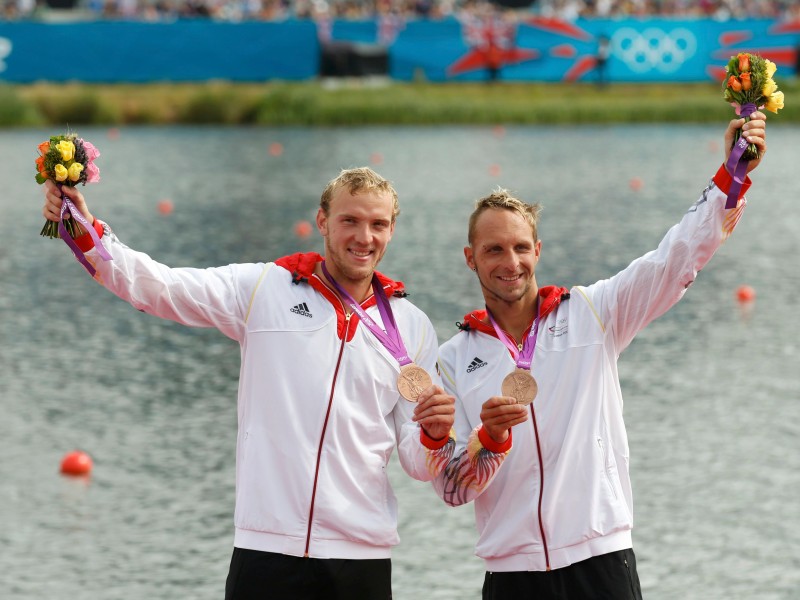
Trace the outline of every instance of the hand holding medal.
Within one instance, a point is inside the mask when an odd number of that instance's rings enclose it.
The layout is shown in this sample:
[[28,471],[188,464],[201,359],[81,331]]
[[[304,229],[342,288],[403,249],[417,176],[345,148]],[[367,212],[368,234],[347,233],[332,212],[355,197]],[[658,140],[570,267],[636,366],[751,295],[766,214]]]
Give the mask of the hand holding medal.
[[533,326],[524,341],[521,350],[511,341],[495,320],[487,306],[487,315],[499,339],[509,348],[516,363],[516,368],[505,377],[501,385],[502,395],[515,398],[517,403],[527,405],[532,403],[538,394],[538,385],[530,370],[537,338],[540,316],[538,312]]
[[372,284],[375,300],[384,323],[385,331],[372,319],[355,299],[332,277],[323,261],[320,265],[325,276],[334,286],[342,298],[359,317],[372,334],[377,338],[399,363],[401,367],[397,382],[397,387],[401,396],[408,401],[415,402],[421,393],[432,385],[432,380],[429,374],[421,367],[413,363],[409,357],[399,332],[388,300],[376,275],[372,276]]

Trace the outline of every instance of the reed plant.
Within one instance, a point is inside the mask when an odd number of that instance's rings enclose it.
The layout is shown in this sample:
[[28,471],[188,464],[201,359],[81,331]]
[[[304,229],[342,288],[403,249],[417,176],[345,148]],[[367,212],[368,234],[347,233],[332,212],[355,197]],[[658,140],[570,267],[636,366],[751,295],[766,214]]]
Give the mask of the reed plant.
[[[600,87],[593,84],[529,83],[418,83],[347,81],[236,83],[231,82],[127,84],[106,85],[73,83],[63,84],[0,85],[0,127],[163,124],[205,124],[274,126],[359,125],[514,124],[691,123],[715,122],[732,116],[721,97],[720,86],[716,82],[684,84],[612,84]],[[781,122],[800,122],[800,102],[794,102],[799,87],[796,78],[779,81],[788,101],[778,117]]]

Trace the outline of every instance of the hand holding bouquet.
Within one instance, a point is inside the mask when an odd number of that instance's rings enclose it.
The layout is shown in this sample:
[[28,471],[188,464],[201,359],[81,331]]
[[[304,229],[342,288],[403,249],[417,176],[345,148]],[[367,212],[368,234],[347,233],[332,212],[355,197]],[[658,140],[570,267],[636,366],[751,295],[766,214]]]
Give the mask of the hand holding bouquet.
[[[50,179],[61,185],[74,186],[80,183],[85,184],[99,181],[99,170],[93,161],[101,154],[91,143],[77,137],[74,133],[52,137],[38,146],[39,156],[35,161],[37,169],[36,179],[37,183],[41,184]],[[41,235],[53,238],[61,237],[59,233],[59,223],[47,220],[41,231]],[[72,238],[77,237],[78,233],[74,219],[62,219],[67,232]]]
[[[784,107],[784,93],[778,90],[773,77],[777,69],[774,63],[758,55],[747,53],[740,53],[731,58],[726,66],[726,78],[723,84],[723,98],[733,106],[737,115],[749,122],[751,114],[760,109],[765,109],[775,113]],[[733,184],[729,191],[726,209],[734,208],[737,204],[739,191],[746,177],[749,160],[760,159],[760,151],[756,145],[748,143],[741,135],[741,129],[736,129],[733,145],[725,167],[733,178]]]
[[[93,145],[72,133],[52,137],[38,146],[39,155],[36,160],[37,173],[35,177],[37,183],[42,184],[49,180],[56,182],[60,191],[62,186],[73,186],[100,181],[99,170],[93,161],[101,155]],[[62,193],[61,217],[59,221],[46,220],[40,235],[52,238],[61,238],[69,245],[76,257],[93,277],[95,273],[94,267],[73,240],[80,235],[76,220],[92,238],[100,256],[105,260],[111,259],[101,242],[99,237],[92,224],[88,222],[67,196]]]

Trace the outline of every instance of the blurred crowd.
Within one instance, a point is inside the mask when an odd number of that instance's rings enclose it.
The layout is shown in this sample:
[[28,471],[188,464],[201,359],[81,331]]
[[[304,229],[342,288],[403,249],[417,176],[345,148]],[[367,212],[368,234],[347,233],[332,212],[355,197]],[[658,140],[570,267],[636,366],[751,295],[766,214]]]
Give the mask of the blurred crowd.
[[[169,20],[181,18],[210,18],[227,21],[250,20],[280,20],[290,18],[332,18],[355,19],[373,18],[391,15],[402,18],[441,18],[452,15],[478,14],[491,10],[520,12],[571,21],[580,18],[647,17],[715,18],[720,20],[752,18],[800,19],[800,4],[794,0],[537,0],[528,4],[523,0],[495,0],[495,5],[483,0],[0,0],[2,20],[32,19],[52,14],[53,9],[70,7],[76,18],[156,20]],[[515,8],[501,7],[497,5],[510,5]]]

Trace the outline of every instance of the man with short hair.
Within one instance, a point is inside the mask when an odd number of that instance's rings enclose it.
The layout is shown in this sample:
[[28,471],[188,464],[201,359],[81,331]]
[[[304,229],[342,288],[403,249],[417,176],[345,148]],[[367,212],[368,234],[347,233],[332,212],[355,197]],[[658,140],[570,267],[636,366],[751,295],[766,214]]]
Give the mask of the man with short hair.
[[[64,193],[93,228],[75,240],[96,271],[96,281],[141,311],[190,326],[215,327],[242,346],[239,388],[234,551],[226,586],[226,600],[389,600],[391,596],[391,547],[398,543],[396,504],[386,469],[395,445],[405,472],[425,482],[437,475],[452,454],[453,398],[443,392],[436,372],[437,336],[427,316],[405,299],[405,286],[375,271],[391,240],[398,211],[397,194],[389,182],[367,167],[342,171],[324,190],[315,222],[324,240],[324,258],[315,253],[295,254],[268,263],[236,264],[210,269],[170,268],[122,244],[107,225],[93,218],[81,193],[74,187],[59,188],[51,181],[46,181],[44,216],[58,222]],[[104,245],[112,259],[103,262],[95,245]]]
[[[523,203],[502,189],[478,201],[469,223],[468,245],[464,250],[467,265],[475,272],[485,300],[485,308],[468,313],[460,324],[461,331],[440,347],[439,362],[445,389],[456,397],[456,455],[433,485],[450,506],[474,501],[479,538],[475,553],[486,561],[483,600],[594,600],[641,600],[641,592],[632,545],[632,497],[617,359],[639,331],[678,302],[703,267],[732,232],[746,205],[743,195],[751,183],[748,178],[737,195],[732,176],[724,165],[679,223],[671,228],[657,248],[636,260],[614,276],[585,287],[538,286],[535,273],[543,248],[537,232],[540,205]],[[757,111],[746,124],[743,118],[731,121],[724,135],[729,152],[736,130],[765,153],[765,116]],[[748,171],[756,167],[761,159],[750,162]]]

